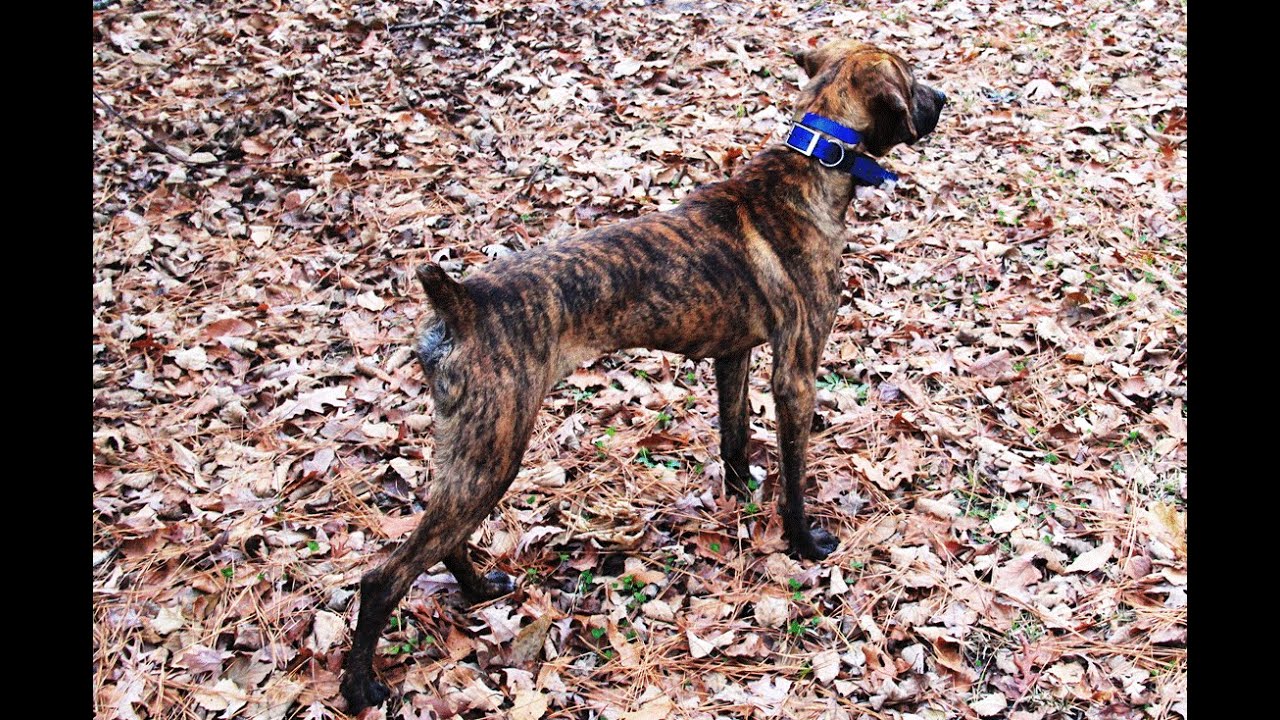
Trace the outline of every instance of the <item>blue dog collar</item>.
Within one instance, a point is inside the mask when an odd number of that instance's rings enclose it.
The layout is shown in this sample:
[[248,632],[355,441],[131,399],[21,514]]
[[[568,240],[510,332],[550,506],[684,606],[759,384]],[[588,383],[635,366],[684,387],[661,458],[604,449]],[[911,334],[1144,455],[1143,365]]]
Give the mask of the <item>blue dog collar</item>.
[[895,174],[884,169],[871,158],[851,151],[862,139],[858,132],[829,119],[809,112],[799,123],[794,123],[786,142],[788,146],[809,157],[816,157],[822,166],[848,172],[856,179],[868,185],[879,185],[885,182],[895,182],[899,179]]

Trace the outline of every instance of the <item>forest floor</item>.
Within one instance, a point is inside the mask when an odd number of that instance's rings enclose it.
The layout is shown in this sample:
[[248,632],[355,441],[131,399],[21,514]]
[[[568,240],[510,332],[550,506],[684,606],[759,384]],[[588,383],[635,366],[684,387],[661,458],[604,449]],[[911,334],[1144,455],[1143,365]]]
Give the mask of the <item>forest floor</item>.
[[891,718],[1130,719],[1186,717],[1186,7],[1184,2],[567,2],[190,2],[124,0],[94,13],[93,80],[94,683],[98,718],[340,718],[339,668],[350,639],[358,578],[413,527],[433,452],[431,404],[408,347],[426,304],[411,269],[428,259],[465,273],[497,256],[675,204],[695,186],[723,179],[782,132],[804,76],[786,51],[822,40],[855,37],[898,52],[950,98],[934,136],[885,160],[903,179],[893,190],[864,190],[849,212],[845,300],[823,358],[809,468],[813,515],[842,542],[825,562],[799,562],[786,555],[774,506],[777,455],[768,348],[755,351],[750,387],[755,496],[747,503],[723,497],[712,364],[651,351],[620,352],[578,369],[546,401],[522,474],[472,540],[479,563],[519,577],[516,594],[468,609],[444,567],[426,568],[381,640],[375,662],[394,697],[367,718]]

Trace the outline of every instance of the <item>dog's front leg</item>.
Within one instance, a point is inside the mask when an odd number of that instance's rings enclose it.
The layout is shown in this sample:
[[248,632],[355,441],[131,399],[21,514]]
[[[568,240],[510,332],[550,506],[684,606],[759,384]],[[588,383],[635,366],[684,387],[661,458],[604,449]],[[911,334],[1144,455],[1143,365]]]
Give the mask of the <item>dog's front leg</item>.
[[741,497],[748,496],[749,467],[748,452],[749,418],[748,413],[748,380],[751,351],[749,349],[737,354],[716,358],[714,363],[719,409],[719,420],[721,439],[721,455],[725,468],[724,476],[727,490]]
[[785,487],[782,510],[784,529],[792,550],[805,558],[819,560],[828,556],[838,546],[838,540],[820,527],[811,528],[804,509],[805,458],[815,405],[817,364],[822,342],[812,342],[813,334],[801,323],[800,327],[787,328],[773,342],[775,356],[772,383],[778,423],[777,431],[781,460],[781,469]]

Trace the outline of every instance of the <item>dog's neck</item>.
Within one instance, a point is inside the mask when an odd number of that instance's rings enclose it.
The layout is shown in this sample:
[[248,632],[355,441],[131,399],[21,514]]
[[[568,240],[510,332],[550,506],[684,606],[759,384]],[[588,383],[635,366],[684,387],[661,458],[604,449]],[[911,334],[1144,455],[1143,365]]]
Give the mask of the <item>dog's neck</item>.
[[856,188],[863,183],[849,173],[821,166],[815,159],[798,155],[792,150],[784,146],[781,150],[797,158],[805,171],[798,173],[813,190],[813,197],[815,205],[829,211],[832,216],[843,220],[848,207],[856,195]]
[[759,162],[766,177],[772,177],[777,182],[798,188],[799,192],[790,198],[799,213],[818,215],[820,220],[828,220],[843,224],[846,210],[854,198],[859,181],[846,172],[824,167],[815,158],[803,156],[784,144],[777,144],[768,148],[757,155],[752,164]]

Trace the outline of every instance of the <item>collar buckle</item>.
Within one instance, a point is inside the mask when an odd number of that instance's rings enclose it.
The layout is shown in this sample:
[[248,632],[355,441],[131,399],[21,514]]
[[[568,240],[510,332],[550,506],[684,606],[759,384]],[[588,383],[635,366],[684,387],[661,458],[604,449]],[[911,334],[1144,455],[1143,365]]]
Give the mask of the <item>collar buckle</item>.
[[[788,145],[802,154],[807,157],[812,157],[815,149],[820,138],[820,134],[812,129],[798,123],[793,122],[791,131],[787,140]],[[808,139],[806,140],[796,136],[804,133],[808,133]]]

